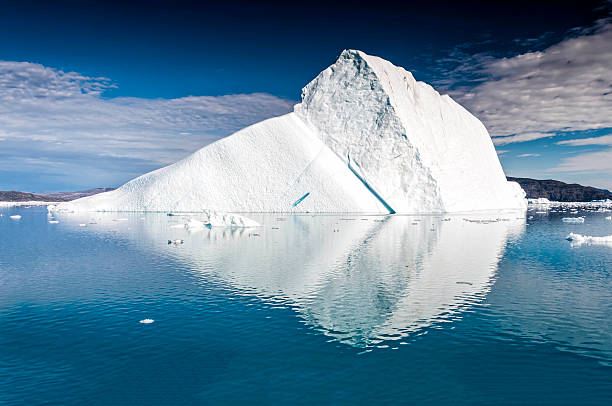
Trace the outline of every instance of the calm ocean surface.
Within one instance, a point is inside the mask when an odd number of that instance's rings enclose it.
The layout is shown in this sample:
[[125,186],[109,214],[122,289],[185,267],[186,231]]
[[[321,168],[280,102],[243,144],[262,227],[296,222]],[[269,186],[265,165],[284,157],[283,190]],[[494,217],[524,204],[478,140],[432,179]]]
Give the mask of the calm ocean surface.
[[[589,212],[572,213],[544,212],[442,216],[322,216],[252,215],[263,227],[256,229],[207,229],[194,233],[170,226],[186,222],[188,217],[128,213],[56,214],[57,224],[49,224],[45,207],[1,208],[0,227],[0,405],[40,405],[351,404],[537,404],[612,405],[612,245],[573,245],[564,238],[571,232],[596,236],[612,235],[611,213]],[[584,224],[563,224],[561,217],[585,215]],[[168,239],[184,239],[183,245],[168,244]],[[145,318],[155,319],[153,324],[138,323]],[[21,220],[9,219],[11,214],[21,214]]]

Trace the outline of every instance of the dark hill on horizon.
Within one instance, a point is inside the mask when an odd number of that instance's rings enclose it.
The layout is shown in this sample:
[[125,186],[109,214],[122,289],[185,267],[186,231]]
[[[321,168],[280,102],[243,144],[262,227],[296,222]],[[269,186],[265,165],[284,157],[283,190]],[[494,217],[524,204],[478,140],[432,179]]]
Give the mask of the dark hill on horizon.
[[0,191],[0,201],[9,202],[41,201],[50,202],[59,202],[75,200],[75,199],[113,190],[115,188],[96,188],[83,191],[67,192],[54,192],[46,194],[35,194],[26,192],[14,191]]
[[517,182],[523,189],[526,192],[527,198],[546,198],[551,201],[570,202],[587,202],[595,200],[599,200],[612,199],[612,192],[606,190],[578,184],[570,184],[555,180],[540,180],[528,178],[523,178],[507,177],[507,180]]

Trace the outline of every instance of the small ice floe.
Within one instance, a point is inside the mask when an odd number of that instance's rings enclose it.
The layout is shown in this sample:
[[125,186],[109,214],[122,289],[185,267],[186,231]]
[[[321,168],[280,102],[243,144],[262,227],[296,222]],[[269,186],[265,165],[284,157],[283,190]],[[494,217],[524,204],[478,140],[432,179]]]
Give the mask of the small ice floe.
[[591,244],[608,245],[612,245],[612,235],[604,236],[596,237],[598,236],[590,236],[573,233],[571,233],[565,238],[573,244],[571,245]]
[[527,199],[528,204],[531,205],[546,205],[551,204],[551,201],[549,199],[545,198],[538,198],[536,199]]
[[189,231],[198,231],[204,229],[206,226],[204,222],[196,220],[197,219],[190,219],[189,222],[184,225],[185,228]]
[[116,218],[118,219],[114,219],[113,221],[128,221],[128,218]]
[[502,220],[498,218],[494,219],[473,219],[463,218],[463,221],[474,223],[483,224],[488,224],[495,223],[500,221]]
[[147,318],[147,319],[140,320],[139,323],[144,324],[150,324],[154,322],[154,320],[152,319]]
[[561,219],[561,220],[566,223],[584,223],[585,219],[584,217],[565,217]]
[[174,244],[175,245],[183,244],[184,242],[184,240],[180,239],[177,239],[173,240],[166,240],[168,241],[168,245]]
[[612,220],[612,216],[608,216],[604,218],[606,219],[604,220]]
[[79,226],[80,227],[85,227],[88,225],[84,223],[80,223]]
[[57,220],[49,220],[48,223],[51,224],[57,224],[60,222]]
[[185,228],[185,225],[183,224],[177,224],[170,226],[170,228]]
[[21,215],[11,215],[10,218],[16,220],[21,219]]
[[211,211],[207,213],[207,220],[203,222],[206,226],[213,227],[238,227],[242,228],[255,227],[260,227],[261,225],[255,221],[250,219],[246,217],[235,214],[227,213],[219,213]]

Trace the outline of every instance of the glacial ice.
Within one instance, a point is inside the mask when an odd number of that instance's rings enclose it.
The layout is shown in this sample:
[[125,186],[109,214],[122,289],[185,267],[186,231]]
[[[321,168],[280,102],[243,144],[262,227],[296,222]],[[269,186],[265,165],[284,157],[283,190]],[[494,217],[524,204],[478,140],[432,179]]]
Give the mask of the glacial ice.
[[203,215],[203,221],[191,217],[187,223],[174,225],[170,228],[184,228],[190,231],[199,231],[206,227],[226,227],[241,228],[260,227],[260,224],[253,220],[246,217],[234,214],[228,213],[211,212],[205,211]]
[[112,191],[60,204],[57,209],[73,211],[270,212],[339,212],[406,213],[452,212],[497,209],[522,209],[526,207],[523,190],[515,182],[507,182],[487,131],[480,121],[447,95],[441,95],[430,86],[415,80],[411,73],[384,60],[359,51],[345,50],[333,65],[322,72],[302,90],[302,102],[296,105],[292,113],[260,122],[205,147],[179,162],[141,176]]
[[612,235],[604,236],[591,236],[578,234],[574,233],[570,233],[566,238],[573,244],[571,245],[591,244],[612,245]]
[[584,217],[564,217],[563,219],[562,217],[562,222],[569,223],[584,223],[585,219]]
[[205,226],[204,222],[193,219],[191,219],[183,226],[189,231],[195,231],[203,229],[206,225]]
[[528,206],[529,205],[550,205],[551,203],[551,201],[549,199],[545,198],[534,198],[532,199],[527,199]]
[[235,214],[227,213],[209,212],[205,215],[207,215],[207,220],[203,223],[207,226],[212,227],[237,227],[241,228],[260,227],[259,223],[253,220],[246,217]]

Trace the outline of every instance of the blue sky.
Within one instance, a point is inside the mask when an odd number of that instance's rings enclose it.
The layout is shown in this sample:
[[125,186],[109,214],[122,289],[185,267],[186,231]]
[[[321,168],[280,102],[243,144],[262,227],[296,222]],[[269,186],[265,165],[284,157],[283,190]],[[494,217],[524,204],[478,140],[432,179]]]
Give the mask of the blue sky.
[[612,189],[612,40],[611,3],[606,1],[531,2],[434,2],[397,5],[367,2],[335,2],[332,7],[316,2],[291,3],[281,2],[254,3],[225,1],[221,4],[198,2],[58,2],[17,1],[0,4],[0,190],[53,191],[118,185],[138,175],[173,162],[207,144],[259,120],[290,111],[299,98],[301,88],[332,62],[344,48],[355,48],[382,57],[413,72],[416,78],[430,83],[441,92],[448,93],[484,122],[494,139],[503,166],[508,175],[558,179]]

